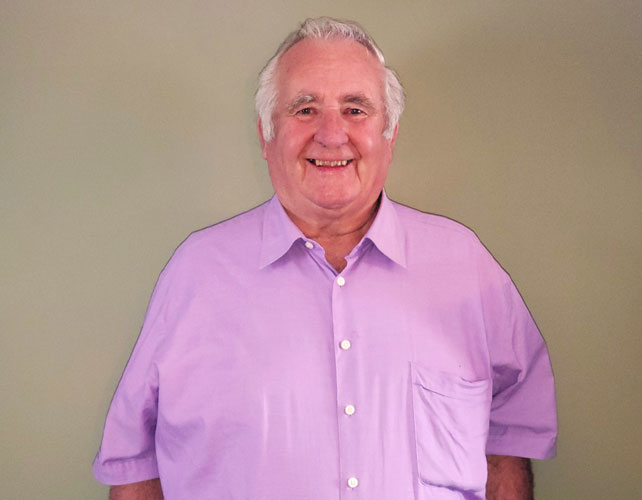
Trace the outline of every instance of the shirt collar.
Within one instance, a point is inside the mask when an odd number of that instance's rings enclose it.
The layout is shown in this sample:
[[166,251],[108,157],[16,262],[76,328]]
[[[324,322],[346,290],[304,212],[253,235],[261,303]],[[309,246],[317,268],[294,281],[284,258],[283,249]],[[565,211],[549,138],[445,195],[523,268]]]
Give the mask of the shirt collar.
[[393,203],[387,196],[384,189],[381,195],[380,205],[376,217],[364,238],[372,241],[379,251],[391,260],[405,268],[406,266],[406,238]]
[[[265,211],[259,267],[263,268],[273,263],[285,254],[297,240],[306,238],[303,234],[287,215],[276,195],[266,204]],[[401,266],[406,268],[405,233],[402,228],[392,201],[388,198],[384,190],[381,195],[380,205],[376,217],[364,238],[370,240],[382,254]],[[361,246],[362,242],[357,247]]]
[[302,233],[287,215],[276,195],[266,204],[263,228],[259,267],[261,269],[273,263],[285,254],[291,247],[295,241],[305,237]]

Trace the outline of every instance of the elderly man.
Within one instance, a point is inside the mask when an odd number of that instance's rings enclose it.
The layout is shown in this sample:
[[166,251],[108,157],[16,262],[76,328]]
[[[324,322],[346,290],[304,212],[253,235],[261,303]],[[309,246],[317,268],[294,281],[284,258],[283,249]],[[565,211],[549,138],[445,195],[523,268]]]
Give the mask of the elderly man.
[[112,485],[111,498],[299,500],[359,499],[524,499],[532,497],[532,479],[528,458],[547,458],[555,454],[556,422],[552,372],[543,340],[510,279],[468,229],[448,219],[416,211],[388,200],[383,188],[392,156],[404,100],[402,87],[370,37],[356,24],[324,18],[309,20],[287,38],[260,75],[257,102],[259,137],[276,196],[258,208],[191,235],[177,250],[159,278],[139,338],[110,407],[94,472],[99,481]]

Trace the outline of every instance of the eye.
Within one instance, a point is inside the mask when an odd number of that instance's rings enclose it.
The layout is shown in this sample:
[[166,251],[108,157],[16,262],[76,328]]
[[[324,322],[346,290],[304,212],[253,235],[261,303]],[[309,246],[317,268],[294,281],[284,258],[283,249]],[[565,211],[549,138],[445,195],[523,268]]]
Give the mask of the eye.
[[362,118],[368,116],[368,113],[363,108],[359,108],[354,107],[350,108],[347,108],[344,112],[350,116],[352,116]]
[[310,115],[312,111],[312,108],[308,107],[307,108],[303,108],[296,112],[298,113],[295,114],[302,115]]

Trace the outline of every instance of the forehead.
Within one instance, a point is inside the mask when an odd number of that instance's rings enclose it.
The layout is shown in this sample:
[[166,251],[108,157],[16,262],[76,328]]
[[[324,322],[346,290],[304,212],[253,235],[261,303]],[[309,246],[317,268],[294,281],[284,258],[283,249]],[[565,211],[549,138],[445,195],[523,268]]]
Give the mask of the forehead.
[[362,45],[352,40],[328,40],[306,39],[296,44],[285,53],[279,62],[277,83],[279,96],[279,100],[290,100],[295,96],[308,93],[331,99],[350,94],[355,95],[366,94],[372,101],[382,103],[383,89],[383,68],[379,60]]

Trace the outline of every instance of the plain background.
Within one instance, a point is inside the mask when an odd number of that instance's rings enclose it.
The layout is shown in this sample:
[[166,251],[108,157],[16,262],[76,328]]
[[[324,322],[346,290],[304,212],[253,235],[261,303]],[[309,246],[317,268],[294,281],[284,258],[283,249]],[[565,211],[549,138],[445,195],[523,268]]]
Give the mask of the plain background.
[[210,1],[21,1],[0,1],[0,219],[1,223],[0,296],[0,498],[15,499],[106,499],[107,489],[93,481],[90,466],[99,443],[109,401],[136,338],[155,279],[176,246],[192,231],[259,204],[273,194],[255,132],[253,101],[256,75],[281,40],[305,17],[323,15],[356,19],[372,33],[406,86],[408,98],[387,190],[392,198],[424,210],[445,214],[472,227],[512,275],[548,342],[557,380],[560,426],[558,458],[536,464],[537,499],[642,499],[639,452],[642,447],[642,291],[642,3],[638,1],[363,1]]

